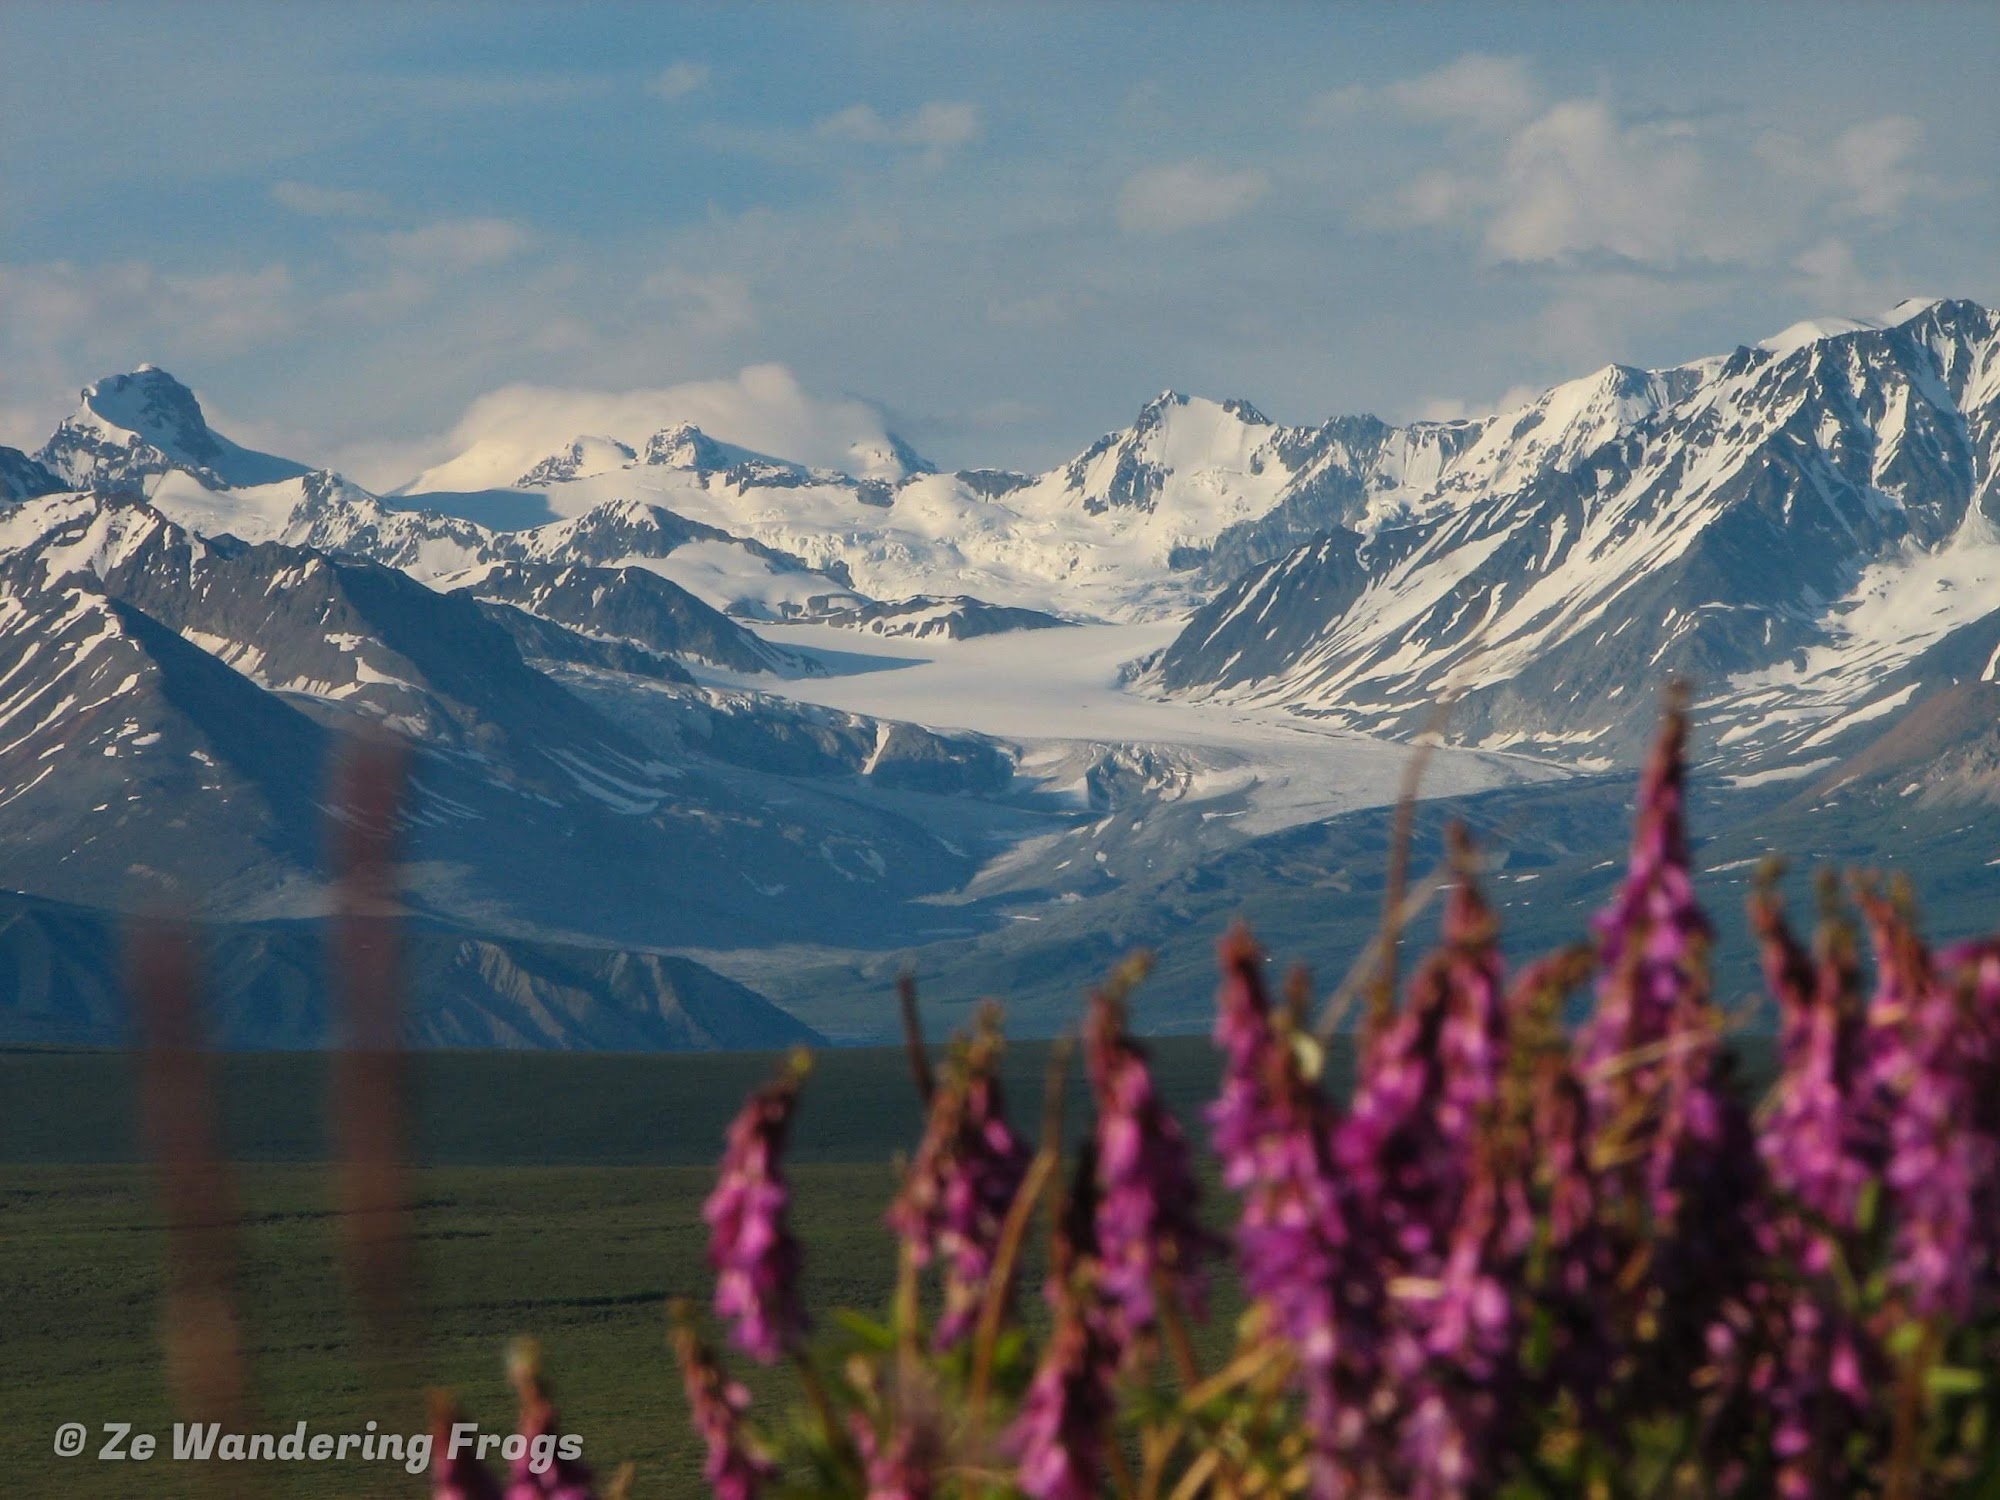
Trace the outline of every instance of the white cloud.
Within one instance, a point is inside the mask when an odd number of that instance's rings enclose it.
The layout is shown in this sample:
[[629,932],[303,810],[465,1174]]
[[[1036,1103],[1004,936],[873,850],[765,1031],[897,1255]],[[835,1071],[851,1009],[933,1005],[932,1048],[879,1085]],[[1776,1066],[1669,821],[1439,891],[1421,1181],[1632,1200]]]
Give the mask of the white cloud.
[[710,68],[706,63],[689,60],[679,60],[664,68],[650,79],[646,86],[648,91],[661,99],[669,101],[679,100],[706,87],[710,79]]
[[1268,192],[1269,180],[1261,170],[1250,168],[1232,170],[1214,167],[1199,161],[1185,161],[1144,169],[1127,181],[1120,193],[1115,213],[1120,227],[1130,232],[1170,232],[1224,222],[1245,213]]
[[72,347],[100,359],[113,350],[152,340],[151,346],[196,353],[233,353],[290,333],[298,323],[298,307],[291,273],[279,263],[254,271],[229,271],[195,275],[162,272],[144,261],[86,268],[67,261],[0,267],[0,329],[6,329],[5,349],[20,343],[43,348]]
[[374,237],[374,243],[393,260],[408,265],[444,271],[476,269],[509,261],[528,245],[530,237],[526,230],[511,221],[486,216],[436,221],[413,229],[386,232]]
[[1812,244],[1791,258],[1791,287],[1817,315],[1872,316],[1889,307],[1902,291],[1890,280],[1871,275],[1861,266],[1851,245],[1839,238],[1829,237]]
[[1922,124],[1906,116],[1888,116],[1845,129],[1833,142],[1830,153],[1848,208],[1870,218],[1893,218],[1918,184],[1911,160],[1923,138]]
[[713,337],[753,327],[757,320],[756,307],[747,282],[742,276],[729,272],[695,273],[676,267],[665,267],[647,276],[641,285],[641,295],[668,303],[691,334]]
[[1467,125],[1490,132],[1503,132],[1533,116],[1541,106],[1541,93],[1524,58],[1469,54],[1431,72],[1380,87],[1356,84],[1321,93],[1308,103],[1301,122],[1309,127],[1331,127],[1385,108],[1412,120]]
[[1895,219],[1911,197],[1935,192],[1937,185],[1924,174],[1915,159],[1924,137],[1923,125],[1908,116],[1890,115],[1852,125],[1823,143],[1774,132],[1757,141],[1754,153],[1772,172],[1829,199],[1836,210],[1847,216],[1883,221]]
[[1892,221],[1914,196],[1937,191],[1920,169],[1923,127],[1909,116],[1883,115],[1809,141],[1782,131],[1748,134],[1739,123],[1692,116],[1635,116],[1605,96],[1547,100],[1523,60],[1474,54],[1419,77],[1378,87],[1353,86],[1319,97],[1307,117],[1325,123],[1369,110],[1391,111],[1414,124],[1449,128],[1428,144],[1445,158],[1417,166],[1360,216],[1381,226],[1453,229],[1474,237],[1491,263],[1572,267],[1622,265],[1666,271],[1729,265],[1776,269],[1841,220]]
[[1386,226],[1455,229],[1472,234],[1493,263],[1572,265],[1602,261],[1668,269],[1769,255],[1776,228],[1738,162],[1717,151],[1695,121],[1679,118],[1627,119],[1604,97],[1577,97],[1544,104],[1525,63],[1473,55],[1435,72],[1373,92],[1412,121],[1471,127],[1452,138],[1451,160],[1418,169],[1364,216]]
[[1534,402],[1544,394],[1543,388],[1526,384],[1517,384],[1506,389],[1497,397],[1487,400],[1441,397],[1426,398],[1415,405],[1416,415],[1421,420],[1447,422],[1487,417],[1499,413],[1515,411]]
[[1518,132],[1509,144],[1495,184],[1495,211],[1484,234],[1487,248],[1499,260],[1521,262],[1561,260],[1599,253],[1641,263],[1662,264],[1727,257],[1736,247],[1717,242],[1726,232],[1708,198],[1703,154],[1691,131],[1677,122],[1624,125],[1603,100],[1573,100],[1559,104]]
[[311,217],[328,218],[364,218],[379,217],[387,211],[387,204],[380,195],[370,191],[324,187],[295,181],[280,181],[272,184],[268,193],[274,202],[294,212]]
[[851,448],[858,443],[882,444],[887,436],[880,412],[863,401],[821,398],[806,391],[787,366],[765,363],[746,368],[733,378],[689,382],[663,388],[617,392],[516,384],[480,396],[435,449],[458,455],[421,475],[416,487],[459,490],[505,485],[543,457],[585,434],[612,437],[636,446],[659,428],[681,421],[691,422],[718,439],[811,465],[841,468],[852,463]]
[[868,104],[855,104],[819,121],[814,132],[825,139],[918,149],[934,162],[980,138],[983,128],[978,107],[966,102],[931,101],[900,117],[885,117]]
[[1433,72],[1389,85],[1382,93],[1389,102],[1411,118],[1465,123],[1490,131],[1504,131],[1532,117],[1540,107],[1540,92],[1524,58],[1468,54]]
[[143,261],[84,267],[70,262],[0,265],[0,442],[37,447],[72,403],[79,384],[153,360],[190,378],[209,365],[287,339],[299,329],[305,312],[289,269],[278,263],[259,269],[190,275],[165,272]]

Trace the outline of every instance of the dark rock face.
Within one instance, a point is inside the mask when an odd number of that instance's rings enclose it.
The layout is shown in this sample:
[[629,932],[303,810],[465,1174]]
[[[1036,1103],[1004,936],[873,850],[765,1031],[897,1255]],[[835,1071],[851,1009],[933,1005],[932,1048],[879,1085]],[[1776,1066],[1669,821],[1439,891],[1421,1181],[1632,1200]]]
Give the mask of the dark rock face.
[[56,493],[65,488],[64,480],[17,448],[0,446],[0,503],[11,503]]
[[1014,771],[1009,757],[988,742],[966,738],[948,738],[913,724],[884,724],[865,773],[877,783],[888,787],[943,794],[994,794],[1005,789]]
[[1046,612],[1020,607],[999,606],[968,596],[939,597],[920,595],[905,600],[876,602],[849,609],[832,609],[818,616],[821,623],[867,631],[878,635],[919,639],[966,639],[1012,631],[1063,627],[1070,623]]
[[633,645],[660,656],[691,658],[742,672],[808,672],[814,669],[805,660],[769,644],[670,581],[643,568],[576,567],[550,563],[507,563],[490,570],[478,581],[455,592],[490,602],[505,604],[580,632]]
[[695,679],[671,657],[624,640],[590,635],[573,630],[509,604],[481,600],[481,610],[485,617],[507,633],[525,660],[534,665],[549,664],[625,674],[663,682],[692,685]]
[[957,470],[955,477],[975,493],[986,499],[996,499],[1034,483],[1034,476],[1005,470],[989,469]]

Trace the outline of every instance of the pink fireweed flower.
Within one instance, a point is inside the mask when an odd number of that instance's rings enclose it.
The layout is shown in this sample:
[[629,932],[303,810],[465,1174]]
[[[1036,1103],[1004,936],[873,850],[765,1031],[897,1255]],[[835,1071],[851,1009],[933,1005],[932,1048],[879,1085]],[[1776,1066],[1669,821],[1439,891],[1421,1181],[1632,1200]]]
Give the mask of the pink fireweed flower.
[[590,1469],[579,1461],[563,1458],[557,1448],[562,1434],[557,1413],[538,1384],[531,1399],[525,1398],[517,1430],[528,1442],[528,1450],[513,1462],[505,1500],[596,1500]]
[[1953,983],[1939,973],[1903,910],[1869,892],[1861,899],[1877,958],[1878,988],[1868,1011],[1874,1046],[1873,1075],[1891,1097],[1885,1184],[1897,1218],[1893,1278],[1918,1317],[1970,1318],[1979,1288],[1990,1281],[1999,1231],[1983,1210],[1994,1203],[1992,1182],[2000,1169],[2000,1140],[1978,1127],[1994,1108],[1988,1094],[1997,1079],[1989,1040],[1979,1022],[1977,987]]
[[937,1348],[950,1348],[972,1330],[981,1308],[1004,1220],[1026,1174],[1031,1153],[1006,1121],[998,1065],[1001,1043],[996,1014],[990,1007],[981,1017],[975,1036],[957,1045],[934,1091],[925,1136],[887,1220],[921,1268],[940,1258],[945,1265],[943,1310],[935,1334]]
[[1338,1357],[1343,1349],[1341,1287],[1346,1278],[1340,1187],[1331,1154],[1335,1113],[1305,1063],[1317,1042],[1300,1032],[1296,1015],[1274,1011],[1264,986],[1262,954],[1240,924],[1229,932],[1218,949],[1222,975],[1213,1040],[1226,1057],[1219,1095],[1206,1111],[1226,1184],[1242,1196],[1235,1245],[1247,1292],[1268,1310],[1270,1331],[1290,1345],[1297,1359],[1297,1382],[1306,1396],[1306,1421],[1315,1445],[1315,1493],[1327,1493],[1341,1481],[1333,1452],[1343,1403]]
[[1342,1240],[1338,1187],[1331,1155],[1332,1109],[1315,1081],[1303,1075],[1301,1050],[1311,1040],[1297,1035],[1291,1018],[1275,1015],[1264,987],[1261,954],[1246,930],[1238,925],[1223,939],[1219,954],[1223,975],[1213,1040],[1226,1059],[1219,1096],[1206,1112],[1227,1186],[1243,1196],[1236,1236],[1238,1256],[1250,1295],[1270,1307],[1276,1327],[1310,1370],[1326,1371],[1334,1357],[1337,1322],[1335,1288]]
[[532,1340],[519,1340],[509,1349],[508,1374],[520,1401],[516,1432],[527,1442],[522,1455],[512,1461],[506,1500],[594,1500],[590,1470],[578,1460],[565,1458],[560,1453],[561,1432],[557,1414],[539,1367],[539,1346]]
[[[1761,891],[1751,900],[1751,921],[1760,943],[1767,987],[1780,1009],[1780,1069],[1759,1135],[1758,1148],[1773,1185],[1813,1216],[1821,1230],[1844,1236],[1856,1232],[1863,1193],[1883,1168],[1886,1153],[1882,1097],[1869,1072],[1869,1041],[1857,991],[1857,965],[1848,931],[1829,922],[1819,941],[1817,954],[1808,954],[1791,934],[1775,896]],[[1837,1247],[1817,1232],[1804,1269],[1824,1273]]]
[[1587,1425],[1602,1431],[1618,1347],[1605,1314],[1615,1304],[1619,1259],[1602,1217],[1601,1181],[1590,1162],[1591,1121],[1586,1090],[1566,1055],[1545,1057],[1537,1068],[1531,1132],[1539,1160],[1534,1177],[1547,1237],[1547,1249],[1534,1296],[1549,1318],[1548,1349],[1539,1381],[1547,1391],[1569,1393]]
[[1459,877],[1446,901],[1441,948],[1417,972],[1405,1007],[1368,1048],[1352,1107],[1336,1138],[1349,1240],[1340,1338],[1342,1374],[1365,1402],[1370,1420],[1354,1441],[1336,1438],[1336,1469],[1351,1469],[1365,1484],[1425,1500],[1447,1500],[1481,1491],[1500,1467],[1499,1441],[1519,1396],[1513,1358],[1519,1339],[1511,1285],[1527,1249],[1531,1222],[1516,1159],[1499,1151],[1495,1117],[1507,1059],[1508,1017],[1494,921],[1470,873],[1470,846],[1456,834]]
[[2000,1309],[2000,938],[1989,938],[1955,946],[1940,954],[1939,967],[1958,986],[1965,1029],[1959,1042],[1965,1065],[1973,1077],[1974,1110],[1966,1125],[1983,1144],[1981,1151],[1987,1166],[1982,1175],[1973,1221],[1984,1228],[1976,1257],[1982,1264],[1978,1274],[1983,1305],[1990,1312]]
[[1098,1500],[1109,1427],[1116,1409],[1115,1378],[1125,1348],[1111,1326],[1111,1309],[1102,1298],[1099,1280],[1102,1270],[1098,1234],[1100,1189],[1095,1141],[1084,1140],[1055,1232],[1054,1264],[1045,1293],[1054,1310],[1054,1325],[1006,1443],[1017,1460],[1016,1485],[1035,1500]]
[[1416,973],[1405,1007],[1367,1048],[1347,1118],[1336,1133],[1335,1157],[1351,1200],[1350,1229],[1370,1236],[1399,1271],[1431,1276],[1439,1264],[1471,1178],[1483,1118],[1497,1097],[1506,1052],[1502,968],[1491,915],[1470,876],[1462,873],[1446,903],[1442,946]]
[[861,1413],[850,1416],[850,1428],[862,1463],[866,1487],[864,1500],[930,1500],[936,1491],[936,1447],[930,1424],[920,1421],[904,1421],[895,1426],[885,1439]]
[[743,1429],[743,1416],[750,1402],[748,1390],[728,1377],[712,1352],[693,1331],[690,1308],[681,1303],[675,1310],[674,1342],[693,1424],[707,1448],[703,1475],[714,1500],[755,1500],[763,1486],[777,1479],[777,1468],[751,1443]]
[[[1669,703],[1662,729],[1641,778],[1628,872],[1611,906],[1594,918],[1602,969],[1596,1011],[1581,1033],[1582,1052],[1590,1069],[1599,1072],[1642,1049],[1656,1048],[1676,1031],[1686,1010],[1707,998],[1702,963],[1712,930],[1694,897],[1684,816],[1686,719],[1678,694]],[[1593,1091],[1606,1095],[1613,1086],[1600,1080]]]
[[1684,816],[1686,717],[1676,691],[1640,784],[1629,872],[1611,906],[1595,919],[1601,962],[1597,1010],[1579,1036],[1600,1155],[1632,1164],[1616,1197],[1629,1231],[1649,1242],[1654,1285],[1672,1318],[1670,1344],[1699,1353],[1713,1309],[1739,1280],[1751,1251],[1745,1210],[1757,1188],[1756,1158],[1747,1113],[1729,1089],[1718,1013],[1710,1001],[1706,957],[1711,929],[1693,894]]
[[1098,1500],[1107,1426],[1116,1404],[1111,1383],[1117,1353],[1096,1320],[1071,1301],[1058,1308],[1056,1323],[1011,1435],[1018,1465],[1015,1483],[1034,1500]]
[[1741,1395],[1769,1414],[1777,1492],[1788,1500],[1853,1493],[1860,1485],[1850,1454],[1883,1415],[1872,1393],[1889,1385],[1878,1342],[1841,1294],[1832,1274],[1837,1265],[1851,1264],[1862,1239],[1861,1203],[1883,1166],[1882,1111],[1870,1076],[1851,935],[1842,924],[1828,920],[1811,956],[1798,944],[1784,921],[1779,900],[1768,890],[1753,895],[1749,912],[1762,952],[1767,987],[1780,1007],[1780,1069],[1757,1145],[1776,1196],[1760,1202],[1755,1218],[1759,1246],[1768,1260],[1804,1274],[1759,1278],[1745,1294],[1762,1339],[1747,1343],[1712,1331],[1711,1343]]
[[801,1253],[788,1225],[789,1188],[782,1174],[782,1155],[809,1058],[796,1052],[783,1075],[753,1093],[729,1128],[718,1183],[704,1204],[703,1215],[711,1230],[707,1261],[716,1274],[714,1307],[718,1316],[731,1324],[734,1343],[760,1362],[772,1363],[797,1344],[807,1324],[799,1292]]
[[1084,1029],[1086,1068],[1098,1110],[1094,1134],[1099,1190],[1095,1227],[1100,1262],[1099,1293],[1112,1312],[1112,1326],[1128,1352],[1157,1324],[1157,1288],[1199,1313],[1204,1284],[1200,1263],[1214,1242],[1197,1218],[1198,1190],[1185,1137],[1157,1093],[1145,1049],[1126,1032],[1124,994],[1135,974],[1121,977],[1093,996]]

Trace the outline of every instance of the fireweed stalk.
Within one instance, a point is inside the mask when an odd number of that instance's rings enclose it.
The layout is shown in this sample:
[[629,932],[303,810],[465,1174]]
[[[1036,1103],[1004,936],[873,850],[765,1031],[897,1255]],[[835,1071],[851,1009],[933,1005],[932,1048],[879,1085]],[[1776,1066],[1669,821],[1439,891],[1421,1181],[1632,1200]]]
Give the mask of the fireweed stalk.
[[1749,1212],[1761,1178],[1746,1111],[1731,1091],[1718,1011],[1710,999],[1707,962],[1711,927],[1694,897],[1685,821],[1684,753],[1688,727],[1679,688],[1670,695],[1664,726],[1641,777],[1628,873],[1612,903],[1595,920],[1600,971],[1596,1012],[1578,1034],[1592,1121],[1594,1167],[1616,1178],[1607,1195],[1624,1264],[1620,1283],[1633,1294],[1606,1310],[1630,1341],[1627,1372],[1647,1393],[1640,1402],[1671,1408],[1707,1359],[1712,1327],[1742,1290],[1754,1252]]
[[716,1277],[713,1305],[718,1316],[731,1324],[733,1341],[754,1359],[771,1364],[797,1347],[807,1325],[799,1290],[801,1252],[788,1224],[789,1189],[782,1172],[782,1154],[810,1058],[798,1051],[782,1075],[752,1094],[728,1129],[718,1183],[703,1207],[703,1217],[711,1229],[708,1258]]
[[1099,1163],[1094,1142],[1085,1141],[1053,1236],[1053,1266],[1045,1294],[1053,1310],[1053,1325],[1007,1443],[1018,1459],[1017,1484],[1032,1500],[1091,1500],[1100,1494],[1107,1454],[1108,1429],[1117,1408],[1115,1381],[1120,1362],[1128,1350],[1115,1326],[1118,1308],[1103,1293],[1104,1260],[1098,1236],[1102,1218]]
[[702,1439],[706,1453],[703,1476],[713,1500],[755,1500],[763,1487],[777,1478],[777,1468],[751,1441],[744,1429],[743,1416],[751,1401],[747,1389],[729,1378],[714,1355],[694,1330],[692,1305],[683,1300],[674,1306],[672,1335],[692,1423]]
[[1226,1059],[1220,1092],[1207,1114],[1226,1185],[1241,1196],[1242,1207],[1235,1237],[1237,1260],[1249,1295],[1269,1308],[1273,1330],[1296,1350],[1314,1432],[1331,1432],[1337,1415],[1332,1375],[1338,1347],[1338,1283],[1345,1240],[1337,1172],[1332,1159],[1333,1112],[1316,1079],[1305,1072],[1311,1040],[1288,1013],[1273,1010],[1264,984],[1262,955],[1246,929],[1238,925],[1223,939],[1219,955],[1223,973],[1213,1040]]
[[[1854,1493],[1883,1446],[1883,1424],[1871,1394],[1890,1379],[1883,1352],[1851,1289],[1842,1284],[1866,1254],[1869,1184],[1879,1177],[1886,1153],[1880,1095],[1868,1074],[1868,1050],[1853,933],[1827,900],[1828,912],[1810,954],[1795,939],[1768,884],[1750,898],[1751,924],[1759,942],[1766,984],[1779,1009],[1780,1072],[1767,1101],[1757,1147],[1773,1193],[1755,1209],[1754,1226],[1766,1267],[1747,1293],[1745,1313],[1711,1330],[1711,1349],[1742,1396],[1737,1423],[1760,1409],[1768,1414],[1773,1488],[1786,1500]],[[1728,1433],[1732,1446],[1742,1446],[1742,1433]]]
[[537,1444],[554,1445],[561,1434],[561,1426],[548,1383],[541,1372],[539,1347],[531,1340],[520,1340],[509,1350],[508,1375],[520,1402],[516,1430],[528,1442],[528,1451],[512,1462],[506,1500],[596,1500],[591,1470],[579,1460],[563,1458],[558,1452],[536,1471]]
[[1159,1099],[1146,1051],[1126,1030],[1126,995],[1144,969],[1129,966],[1092,997],[1084,1028],[1085,1063],[1098,1113],[1094,1136],[1099,1184],[1095,1230],[1099,1263],[1099,1290],[1110,1311],[1110,1328],[1128,1361],[1160,1324],[1162,1297],[1199,1315],[1203,1305],[1202,1261],[1216,1245],[1197,1217],[1199,1194],[1187,1143],[1176,1120]]
[[1902,904],[1864,891],[1863,905],[1881,979],[1870,1007],[1874,1078],[1891,1098],[1885,1181],[1899,1220],[1892,1277],[1917,1318],[1968,1318],[1977,1292],[1989,1278],[2000,1226],[1979,1210],[1992,1207],[2000,1143],[1978,1126],[1991,1109],[1990,1090],[2000,1077],[1993,1064],[1992,1040],[1972,1003],[1978,991],[1939,973]]
[[934,1334],[936,1348],[949,1350],[971,1332],[981,1311],[1003,1223],[1026,1174],[1031,1153],[1006,1120],[998,1066],[1002,1046],[996,1006],[983,1009],[973,1035],[957,1043],[934,1088],[924,1137],[887,1220],[920,1269],[940,1260],[944,1266],[944,1306]]
[[1496,1466],[1490,1449],[1514,1394],[1508,1353],[1516,1342],[1513,1307],[1502,1278],[1525,1251],[1528,1226],[1512,1212],[1520,1195],[1501,1179],[1490,1126],[1504,1067],[1506,1014],[1495,925],[1474,881],[1469,843],[1454,835],[1456,878],[1445,907],[1441,947],[1414,975],[1403,1009],[1376,1032],[1365,1050],[1350,1109],[1335,1131],[1333,1155],[1342,1183],[1344,1246],[1334,1399],[1343,1408],[1328,1435],[1322,1493],[1447,1497],[1470,1494]]

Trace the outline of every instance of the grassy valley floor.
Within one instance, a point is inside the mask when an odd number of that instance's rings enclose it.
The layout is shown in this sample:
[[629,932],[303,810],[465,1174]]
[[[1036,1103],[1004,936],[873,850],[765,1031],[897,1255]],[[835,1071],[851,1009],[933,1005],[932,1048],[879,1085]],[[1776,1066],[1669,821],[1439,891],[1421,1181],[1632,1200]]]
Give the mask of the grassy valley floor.
[[[507,1341],[527,1333],[541,1339],[564,1419],[602,1474],[636,1461],[635,1497],[699,1496],[699,1459],[664,1336],[667,1298],[707,1293],[700,1210],[723,1126],[745,1089],[770,1071],[772,1057],[435,1053],[412,1058],[416,1159],[411,1185],[422,1307],[421,1382],[453,1388],[474,1420],[505,1431],[514,1411],[501,1363]],[[118,1052],[0,1051],[0,1278],[11,1303],[4,1346],[9,1415],[4,1464],[21,1492],[50,1497],[416,1496],[425,1486],[392,1464],[260,1464],[231,1492],[223,1465],[54,1458],[51,1439],[59,1422],[128,1421],[165,1439],[175,1417],[161,1370],[159,1330],[166,1244],[161,1207],[134,1133],[134,1059]],[[378,1396],[340,1291],[332,1175],[322,1163],[325,1058],[294,1053],[222,1057],[219,1090],[244,1222],[240,1280],[260,1430],[359,1431],[372,1418],[385,1430],[422,1431],[421,1396]],[[919,1121],[900,1050],[827,1052],[809,1084],[796,1135],[797,1222],[808,1249],[808,1304],[880,1309],[890,1286],[891,1249],[880,1216],[894,1185],[893,1156],[914,1146]],[[1182,1038],[1159,1044],[1159,1074],[1192,1133],[1215,1072],[1206,1042]],[[1010,1056],[1013,1113],[1030,1131],[1039,1113],[1046,1048],[1024,1044]]]

